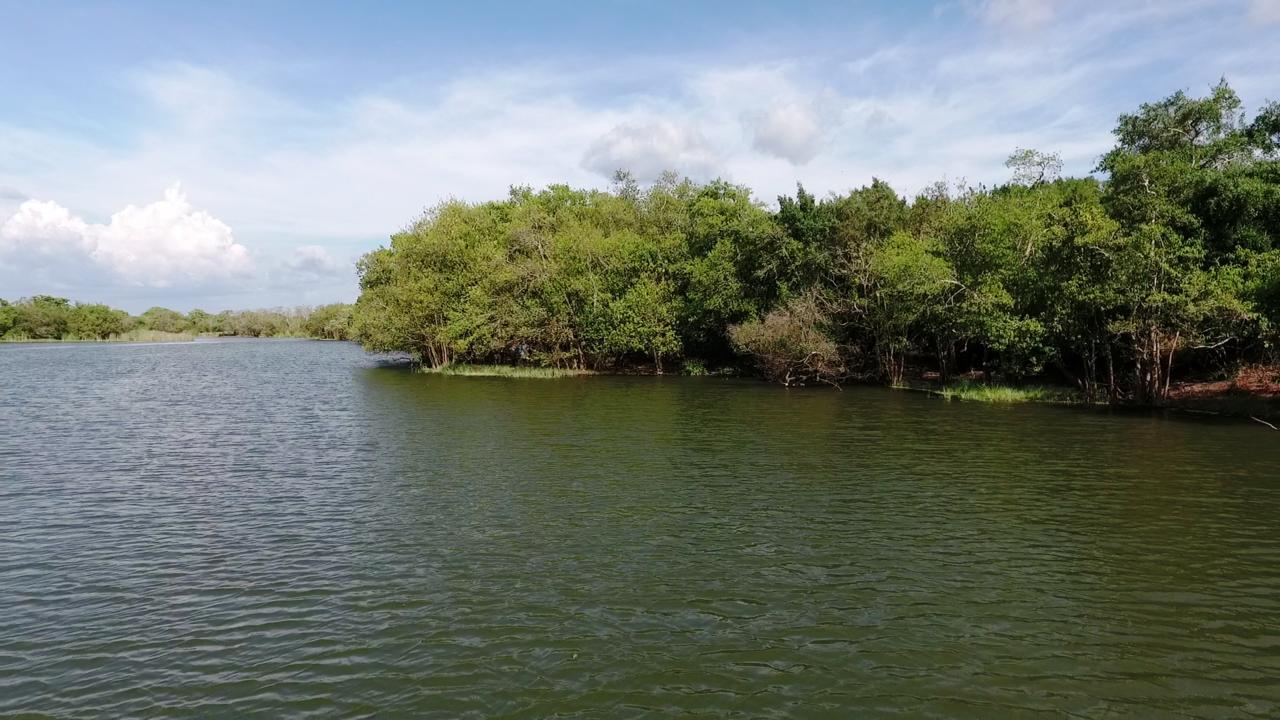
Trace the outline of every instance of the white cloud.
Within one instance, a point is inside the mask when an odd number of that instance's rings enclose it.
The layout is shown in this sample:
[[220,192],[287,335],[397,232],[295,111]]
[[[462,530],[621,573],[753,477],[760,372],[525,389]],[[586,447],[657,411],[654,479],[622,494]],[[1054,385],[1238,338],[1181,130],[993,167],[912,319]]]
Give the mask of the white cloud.
[[56,272],[69,280],[79,273],[98,276],[82,279],[144,287],[201,286],[251,275],[252,265],[248,249],[236,242],[229,227],[206,212],[195,210],[177,185],[165,192],[164,199],[142,206],[129,205],[113,215],[106,224],[88,223],[54,201],[27,200],[0,227],[0,261],[15,268]]
[[1251,0],[1250,5],[1250,19],[1255,22],[1267,24],[1280,23],[1280,0]]
[[597,138],[589,145],[582,159],[582,167],[610,178],[617,170],[628,170],[638,181],[647,182],[657,179],[664,171],[670,170],[696,178],[707,179],[715,174],[720,163],[718,155],[700,132],[693,128],[662,120],[642,123],[623,123]]
[[787,160],[796,165],[802,165],[813,159],[818,153],[823,133],[820,115],[812,106],[800,103],[782,103],[771,107],[756,117],[751,124],[753,132],[753,147],[758,150]]

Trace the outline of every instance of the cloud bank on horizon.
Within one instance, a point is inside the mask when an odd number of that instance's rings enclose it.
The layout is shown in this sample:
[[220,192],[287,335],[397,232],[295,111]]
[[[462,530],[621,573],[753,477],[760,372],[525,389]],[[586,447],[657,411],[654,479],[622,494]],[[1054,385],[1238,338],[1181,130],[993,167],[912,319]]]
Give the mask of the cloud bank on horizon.
[[1108,146],[1116,115],[1180,89],[1201,92],[1224,75],[1252,108],[1280,96],[1280,65],[1271,42],[1280,30],[1280,0],[1075,0],[942,0],[930,2],[845,5],[804,1],[786,9],[751,4],[561,7],[508,11],[495,21],[492,7],[406,8],[393,12],[337,5],[237,4],[193,9],[150,2],[19,8],[0,30],[0,74],[11,100],[0,105],[0,298],[51,292],[140,310],[152,304],[217,309],[349,301],[356,295],[353,261],[428,207],[451,196],[475,201],[503,196],[510,185],[604,186],[619,168],[646,182],[668,169],[702,180],[720,177],[750,186],[765,203],[803,183],[814,192],[844,191],[880,176],[907,194],[940,180],[994,183],[1007,179],[1003,161],[1018,146],[1060,152],[1069,173],[1089,173]]

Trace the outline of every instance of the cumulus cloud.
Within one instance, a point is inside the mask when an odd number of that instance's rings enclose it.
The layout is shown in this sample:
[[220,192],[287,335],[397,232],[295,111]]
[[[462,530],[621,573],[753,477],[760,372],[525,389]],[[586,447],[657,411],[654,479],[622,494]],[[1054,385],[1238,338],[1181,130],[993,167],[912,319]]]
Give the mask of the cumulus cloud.
[[695,129],[663,120],[649,122],[620,124],[594,140],[587,149],[582,160],[583,167],[605,176],[611,176],[618,170],[627,170],[638,180],[645,182],[657,179],[664,171],[671,170],[696,178],[707,178],[715,174],[720,164],[718,155],[702,134]]
[[178,185],[166,191],[163,199],[143,206],[129,205],[113,215],[105,225],[87,222],[54,201],[27,200],[0,227],[0,262],[20,270],[52,270],[64,275],[86,272],[99,274],[99,280],[143,287],[197,286],[249,275],[253,269],[248,249],[236,242],[229,226],[205,212],[194,209]]
[[1054,0],[985,0],[980,7],[980,15],[987,22],[993,25],[1018,30],[1032,30],[1044,26],[1054,18]]
[[793,102],[774,105],[754,118],[751,124],[753,135],[753,146],[756,150],[785,159],[796,165],[802,165],[813,159],[818,153],[823,133],[821,118],[816,109],[810,105]]

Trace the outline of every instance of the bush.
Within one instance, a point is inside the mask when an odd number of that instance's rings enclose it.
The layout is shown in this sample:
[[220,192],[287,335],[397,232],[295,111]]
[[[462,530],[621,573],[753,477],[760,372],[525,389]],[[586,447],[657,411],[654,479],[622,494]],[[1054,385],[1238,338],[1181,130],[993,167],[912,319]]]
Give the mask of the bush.
[[790,302],[783,308],[769,313],[761,320],[736,325],[730,328],[730,339],[737,351],[751,355],[766,378],[789,386],[817,382],[836,384],[848,374],[838,347],[828,336],[824,330],[827,320],[820,308],[816,297],[811,294]]

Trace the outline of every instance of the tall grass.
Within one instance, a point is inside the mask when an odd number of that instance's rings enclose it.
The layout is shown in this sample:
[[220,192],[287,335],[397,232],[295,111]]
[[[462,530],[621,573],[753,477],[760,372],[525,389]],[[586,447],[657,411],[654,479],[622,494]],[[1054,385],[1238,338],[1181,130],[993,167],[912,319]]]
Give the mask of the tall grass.
[[1064,403],[1077,403],[1083,401],[1082,395],[1070,388],[1039,386],[1035,385],[1021,386],[994,385],[966,380],[961,380],[942,387],[934,392],[939,395],[949,399],[995,403],[1047,402]]
[[456,363],[434,368],[423,366],[420,372],[450,376],[491,377],[549,379],[595,374],[592,371],[545,367],[498,365],[481,365]]

